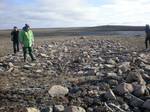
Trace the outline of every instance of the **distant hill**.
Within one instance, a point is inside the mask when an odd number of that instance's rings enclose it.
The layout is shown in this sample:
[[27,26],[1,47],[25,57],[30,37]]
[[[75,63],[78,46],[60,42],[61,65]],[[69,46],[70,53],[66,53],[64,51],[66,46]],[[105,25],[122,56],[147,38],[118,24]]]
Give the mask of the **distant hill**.
[[[114,25],[105,25],[103,26],[87,27],[76,27],[60,28],[33,28],[33,29],[35,36],[43,37],[44,36],[75,36],[92,35],[115,35],[117,31],[144,31],[144,26],[130,26]],[[11,30],[0,30],[0,37],[10,37],[10,34]]]
[[115,25],[105,25],[103,26],[99,26],[88,28],[88,30],[101,31],[144,31],[144,28],[146,27],[142,26],[129,26]]

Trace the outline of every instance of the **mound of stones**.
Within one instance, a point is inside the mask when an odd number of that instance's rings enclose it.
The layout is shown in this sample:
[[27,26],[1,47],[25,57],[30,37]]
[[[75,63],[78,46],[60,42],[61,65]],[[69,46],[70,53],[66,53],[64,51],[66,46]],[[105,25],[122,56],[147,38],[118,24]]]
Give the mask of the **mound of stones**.
[[28,62],[23,62],[23,58],[21,52],[15,55],[8,55],[0,58],[0,64],[0,112],[150,112],[150,53],[142,51],[134,51],[122,45],[122,43],[118,41],[108,40],[102,40],[88,39],[84,37],[79,38],[81,39],[76,39],[62,41],[50,42],[46,42],[41,46],[34,48],[34,53],[37,59],[35,62],[31,62],[28,56]]

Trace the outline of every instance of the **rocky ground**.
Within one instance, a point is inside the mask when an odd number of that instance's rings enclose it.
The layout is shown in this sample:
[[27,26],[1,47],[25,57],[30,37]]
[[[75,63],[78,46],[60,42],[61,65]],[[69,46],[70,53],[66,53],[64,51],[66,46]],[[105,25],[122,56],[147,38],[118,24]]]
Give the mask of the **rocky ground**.
[[149,51],[138,51],[133,48],[125,46],[119,41],[109,40],[89,39],[85,37],[82,37],[79,39],[76,38],[63,41],[57,41],[49,43],[45,43],[42,45],[34,48],[34,53],[37,59],[35,62],[31,62],[28,56],[28,62],[23,62],[22,52],[20,52],[16,55],[8,55],[0,58],[0,112],[150,112],[150,55]]

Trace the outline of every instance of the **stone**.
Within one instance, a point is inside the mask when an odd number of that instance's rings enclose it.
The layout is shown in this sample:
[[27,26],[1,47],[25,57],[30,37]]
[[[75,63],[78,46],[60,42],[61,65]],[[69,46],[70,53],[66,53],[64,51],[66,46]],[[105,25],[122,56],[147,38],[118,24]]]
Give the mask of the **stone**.
[[91,75],[95,75],[96,73],[95,69],[88,69],[90,70],[86,70],[84,73],[84,75],[88,75],[86,76]]
[[[121,108],[120,107],[120,106],[113,103],[109,103],[108,105],[110,105],[108,106],[112,108],[116,110],[114,111],[123,112],[127,112]],[[113,111],[112,109],[111,111]]]
[[40,56],[44,57],[42,58],[47,58],[49,56],[46,54],[40,53]]
[[42,73],[42,70],[39,69],[34,72],[38,73]]
[[13,63],[10,62],[8,63],[9,67],[14,67]]
[[97,71],[96,76],[102,77],[106,75],[100,72],[98,72]]
[[87,112],[94,112],[94,109],[90,107],[87,109]]
[[142,58],[146,58],[146,55],[143,53],[142,53],[138,55]]
[[112,64],[113,65],[117,63],[112,59],[109,59],[107,62],[108,64]]
[[115,95],[111,89],[109,89],[105,94],[105,98],[107,99],[116,100],[116,96]]
[[55,105],[54,108],[54,112],[64,112],[64,108],[65,109],[63,105]]
[[51,107],[44,107],[46,108],[42,108],[40,112],[53,112],[53,108]]
[[145,101],[142,107],[146,109],[150,110],[150,99],[149,99]]
[[122,75],[122,73],[123,73],[121,69],[118,69],[117,73],[119,74],[117,75]]
[[147,74],[143,73],[142,76],[144,80],[150,80],[150,76]]
[[129,82],[138,82],[140,84],[145,85],[146,83],[139,72],[137,71],[131,71],[127,76],[126,81]]
[[118,85],[118,81],[116,79],[113,79],[109,80],[108,84],[112,87],[117,86]]
[[150,71],[150,65],[146,65],[146,63],[144,69],[148,71]]
[[99,64],[99,68],[102,69],[104,68],[104,65],[103,64]]
[[144,95],[146,90],[146,86],[145,85],[141,85],[136,83],[134,83],[132,84],[134,89],[133,94],[136,96],[140,96]]
[[126,93],[125,96],[125,98],[129,100],[130,104],[131,105],[135,107],[141,107],[144,103],[144,101],[137,97],[129,93]]
[[125,103],[122,105],[121,104],[121,108],[125,109],[123,110],[128,110],[129,109],[129,105]]
[[126,71],[130,70],[130,62],[123,62],[119,67],[122,71],[123,72],[128,72]]
[[28,107],[30,108],[27,108],[27,112],[40,112],[40,110],[32,107]]
[[78,71],[78,73],[76,74],[80,75],[84,75],[84,71]]
[[110,72],[112,73],[107,73],[107,77],[110,78],[114,79],[118,79],[118,77],[116,73]]
[[55,85],[51,87],[49,91],[48,91],[51,96],[53,97],[57,96],[60,97],[58,96],[63,96],[67,94],[68,94],[69,90],[67,87],[64,87],[60,85]]
[[120,84],[116,87],[116,91],[121,95],[125,94],[126,93],[132,93],[134,89],[132,85],[133,84],[126,83],[122,83]]
[[9,69],[7,72],[11,72],[15,69],[12,67],[10,68]]
[[115,66],[116,65],[109,64],[105,64],[104,67],[107,68],[114,68]]
[[86,110],[84,108],[76,106],[70,106],[66,108],[65,112],[86,112]]
[[32,68],[32,66],[28,65],[24,65],[23,68],[28,70]]
[[101,57],[98,58],[100,62],[105,62],[105,60]]

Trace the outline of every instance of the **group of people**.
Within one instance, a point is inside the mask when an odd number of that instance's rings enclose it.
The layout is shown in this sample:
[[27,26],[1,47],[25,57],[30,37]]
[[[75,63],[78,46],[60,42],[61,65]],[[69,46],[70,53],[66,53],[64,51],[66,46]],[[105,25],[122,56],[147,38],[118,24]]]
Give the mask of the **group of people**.
[[28,52],[31,58],[33,62],[34,61],[36,60],[34,55],[33,54],[32,50],[34,43],[34,36],[32,30],[31,30],[29,25],[27,24],[25,24],[25,25],[20,32],[16,26],[15,25],[12,32],[11,33],[11,40],[13,41],[13,45],[14,53],[15,55],[18,51],[19,53],[19,44],[21,45],[23,50],[24,62],[28,61],[27,60],[27,54]]

